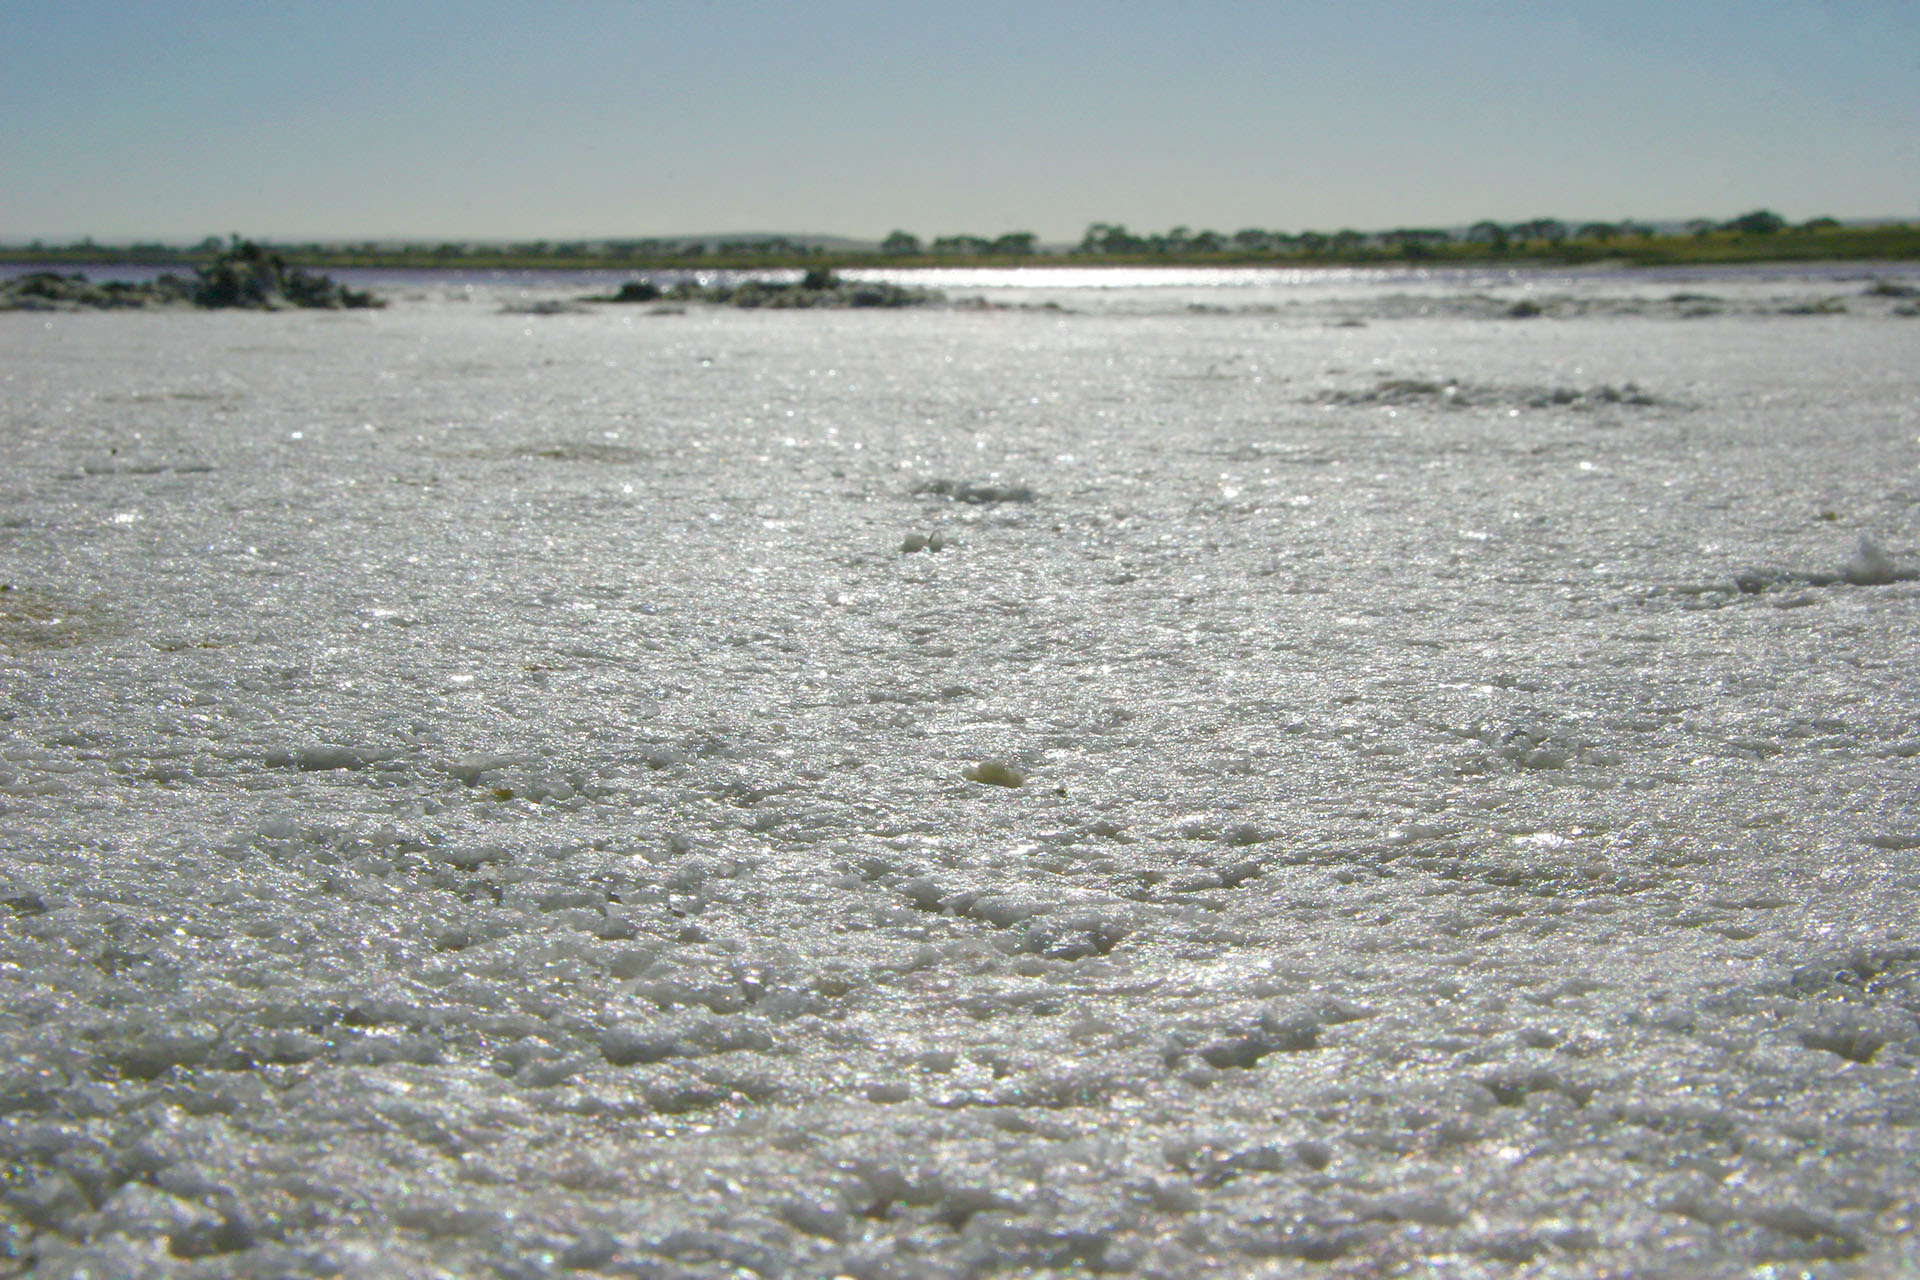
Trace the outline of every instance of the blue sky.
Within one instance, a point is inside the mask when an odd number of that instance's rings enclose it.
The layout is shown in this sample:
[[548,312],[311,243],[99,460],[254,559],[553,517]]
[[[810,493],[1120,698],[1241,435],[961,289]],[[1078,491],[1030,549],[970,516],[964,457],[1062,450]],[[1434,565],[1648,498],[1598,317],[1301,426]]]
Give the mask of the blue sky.
[[1766,206],[1790,217],[1920,217],[1920,4],[1914,0],[1304,3],[1215,0],[712,1],[688,3],[192,0],[0,0],[0,238],[196,239],[233,230],[278,238],[528,239],[780,230],[877,238],[897,227],[926,236],[1032,230],[1048,240],[1076,239],[1090,222],[1222,230],[1459,225],[1476,220],[1723,217]]

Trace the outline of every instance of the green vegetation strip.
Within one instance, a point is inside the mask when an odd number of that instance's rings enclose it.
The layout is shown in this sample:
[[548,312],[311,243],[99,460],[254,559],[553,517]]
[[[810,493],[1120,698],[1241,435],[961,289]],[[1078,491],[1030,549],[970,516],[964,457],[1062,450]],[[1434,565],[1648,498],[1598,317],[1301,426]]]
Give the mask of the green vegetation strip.
[[[1604,262],[1651,266],[1833,260],[1903,260],[1920,258],[1920,224],[1846,226],[1824,217],[1796,226],[1764,209],[1721,223],[1699,221],[1676,233],[1633,222],[1570,225],[1550,218],[1506,225],[1484,220],[1459,233],[1432,229],[1282,233],[1275,231],[1131,233],[1119,224],[1094,223],[1075,247],[1054,251],[1041,248],[1030,232],[995,237],[949,236],[927,241],[898,230],[874,248],[827,246],[781,237],[740,240],[611,240],[567,243],[287,244],[271,246],[288,267],[504,270],[723,270],[1177,265],[1222,267],[1344,265],[1575,265]],[[150,243],[0,246],[0,261],[23,264],[203,266],[232,255],[233,245],[211,237],[190,249]]]

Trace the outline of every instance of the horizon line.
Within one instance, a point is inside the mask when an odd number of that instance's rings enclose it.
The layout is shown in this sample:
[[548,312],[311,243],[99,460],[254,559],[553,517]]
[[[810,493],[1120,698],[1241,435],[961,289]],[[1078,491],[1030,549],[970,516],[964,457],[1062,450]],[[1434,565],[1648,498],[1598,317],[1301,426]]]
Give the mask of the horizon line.
[[[56,248],[92,246],[96,248],[150,246],[174,249],[200,248],[210,240],[246,239],[267,245],[293,243],[332,248],[364,245],[426,247],[444,244],[497,247],[568,244],[604,245],[653,242],[683,245],[728,240],[783,240],[798,245],[836,245],[878,249],[888,236],[907,229],[899,227],[881,236],[865,237],[835,232],[713,231],[694,233],[626,233],[587,235],[456,235],[445,233],[333,234],[324,235],[287,233],[254,234],[232,231],[189,238],[132,233],[102,238],[90,232],[55,234],[0,233],[0,248],[48,250]],[[1345,225],[1331,233],[1308,227],[1291,234],[1336,234],[1351,232],[1371,236],[1406,230],[1464,231],[1487,222],[1513,227],[1531,221],[1557,221],[1572,227],[1603,223],[1609,220],[1544,216],[1539,219],[1503,220],[1490,218],[1420,227],[1398,224],[1365,229]],[[1704,221],[1720,223],[1732,220],[1697,215],[1685,218],[1620,218],[1611,225],[1646,224],[1662,231]],[[1909,226],[1914,219],[1886,216],[1834,218],[1843,227]],[[1141,232],[1145,235],[1167,234],[1176,229],[1195,234],[1236,234],[1176,223],[1168,232]],[[1078,247],[1082,240],[1036,240],[1037,249]],[[941,236],[920,236],[921,241],[977,235],[991,239],[986,233],[956,232]],[[1126,228],[1125,222],[1090,222],[1087,229],[1099,226]],[[1034,233],[1018,228],[999,235],[1029,235]],[[1277,234],[1289,234],[1277,228],[1253,228]]]

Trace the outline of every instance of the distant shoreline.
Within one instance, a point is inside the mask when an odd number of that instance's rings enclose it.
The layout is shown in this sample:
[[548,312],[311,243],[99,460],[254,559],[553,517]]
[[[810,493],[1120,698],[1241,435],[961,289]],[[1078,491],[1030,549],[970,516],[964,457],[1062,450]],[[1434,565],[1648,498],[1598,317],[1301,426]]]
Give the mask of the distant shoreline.
[[[1763,235],[1724,232],[1532,243],[1501,248],[1468,241],[1396,245],[1376,244],[1316,252],[1218,250],[1175,253],[1152,252],[898,253],[783,247],[772,252],[578,252],[511,247],[406,245],[390,247],[272,244],[289,266],[320,270],[385,268],[518,271],[681,272],[785,270],[1099,268],[1540,267],[1619,265],[1624,268],[1920,259],[1920,225],[1788,229]],[[41,247],[0,246],[0,266],[73,268],[135,266],[189,270],[213,262],[220,254],[207,248],[173,249],[150,245],[96,245],[84,243]]]

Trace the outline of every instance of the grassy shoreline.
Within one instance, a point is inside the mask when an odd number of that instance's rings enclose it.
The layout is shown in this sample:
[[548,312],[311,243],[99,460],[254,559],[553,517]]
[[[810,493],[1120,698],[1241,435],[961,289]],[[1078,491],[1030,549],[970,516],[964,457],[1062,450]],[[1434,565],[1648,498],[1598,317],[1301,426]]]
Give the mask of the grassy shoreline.
[[[387,247],[272,244],[288,265],[314,269],[377,268],[483,270],[675,271],[896,268],[901,269],[1058,267],[1183,267],[1520,266],[1557,267],[1612,263],[1626,267],[1920,259],[1920,225],[1892,225],[1866,228],[1789,229],[1769,234],[1715,232],[1529,244],[1501,249],[1465,241],[1407,247],[1376,245],[1316,253],[1228,250],[1180,253],[1039,252],[1031,254],[812,251],[668,253],[566,252],[474,247],[450,253],[445,246],[403,245]],[[224,250],[83,244],[34,247],[0,246],[0,263],[17,266],[73,266],[139,265],[190,270],[214,262]]]

